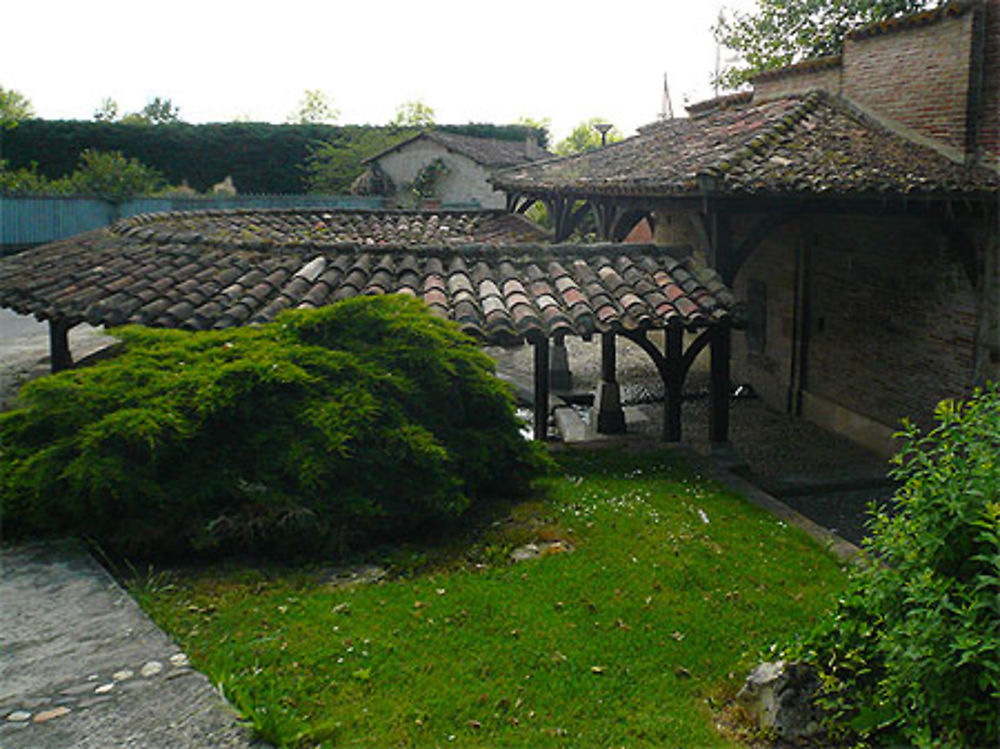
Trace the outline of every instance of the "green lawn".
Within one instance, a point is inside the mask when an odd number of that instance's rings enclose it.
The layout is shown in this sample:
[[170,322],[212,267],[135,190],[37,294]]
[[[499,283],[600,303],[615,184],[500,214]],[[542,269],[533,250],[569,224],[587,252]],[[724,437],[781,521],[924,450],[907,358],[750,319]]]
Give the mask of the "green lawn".
[[[712,747],[733,745],[714,728],[713,712],[735,692],[762,647],[805,629],[833,603],[846,578],[839,564],[806,536],[698,476],[667,452],[565,452],[558,454],[559,473],[539,483],[539,499],[513,507],[506,519],[444,545],[393,552],[395,576],[380,584],[332,589],[315,569],[219,568],[176,574],[171,585],[138,587],[139,601],[270,741],[287,746],[547,746]],[[514,564],[505,561],[509,548],[530,538],[568,540],[575,550]]]

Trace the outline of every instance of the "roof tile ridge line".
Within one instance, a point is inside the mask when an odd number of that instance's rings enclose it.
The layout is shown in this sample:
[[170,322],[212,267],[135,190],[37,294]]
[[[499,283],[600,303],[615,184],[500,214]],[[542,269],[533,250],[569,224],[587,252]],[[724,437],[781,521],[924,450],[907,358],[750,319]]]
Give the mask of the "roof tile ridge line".
[[554,241],[554,232],[547,230],[541,225],[536,223],[521,213],[509,213],[501,209],[497,209],[503,211],[504,216],[509,216],[520,223],[524,224],[526,228],[529,228],[539,233],[543,239],[550,242]]
[[499,178],[503,177],[505,173],[520,169],[531,169],[541,166],[547,166],[555,163],[599,155],[609,149],[620,146],[643,135],[642,133],[636,133],[620,140],[586,151],[562,156],[558,155],[496,170],[487,181],[494,186]]
[[885,116],[842,93],[837,95],[827,94],[827,103],[837,111],[860,121],[867,126],[877,129],[891,136],[907,141],[912,144],[930,149],[949,161],[961,166],[968,166],[965,155],[961,150],[939,142]]
[[950,17],[960,16],[971,10],[981,7],[981,3],[976,0],[951,0],[937,7],[875,21],[851,30],[844,35],[847,40],[864,39],[875,36],[904,31],[916,26],[924,26],[939,22]]
[[[723,177],[745,161],[756,156],[763,156],[766,151],[770,150],[780,142],[787,139],[807,116],[815,111],[826,94],[821,90],[813,90],[802,96],[800,102],[784,115],[761,129],[749,140],[727,157],[723,157],[714,165],[707,168],[704,173],[711,177]],[[797,94],[786,98],[797,98]]]
[[822,70],[832,69],[843,65],[843,53],[817,56],[803,59],[797,62],[780,67],[762,71],[754,76],[751,81],[755,82],[759,81],[764,82],[791,76],[802,75]]

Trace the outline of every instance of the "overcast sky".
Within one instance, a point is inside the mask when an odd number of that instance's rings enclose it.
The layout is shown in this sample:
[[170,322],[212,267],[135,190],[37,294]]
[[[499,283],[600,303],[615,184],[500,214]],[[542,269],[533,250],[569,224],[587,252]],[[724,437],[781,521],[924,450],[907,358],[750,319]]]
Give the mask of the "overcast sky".
[[154,95],[171,99],[187,122],[216,122],[239,118],[283,123],[307,89],[322,89],[340,111],[339,123],[386,123],[401,102],[423,98],[441,123],[511,122],[522,116],[551,119],[555,138],[564,137],[577,122],[596,115],[608,119],[626,134],[658,117],[666,72],[675,110],[682,113],[684,102],[709,97],[716,50],[710,30],[720,8],[749,10],[754,0],[609,0],[603,3],[547,1],[509,3],[441,0],[382,2],[376,0],[252,2],[169,0],[155,3],[109,0],[9,0],[3,7],[3,40],[0,44],[0,87],[17,89],[30,99],[38,116],[50,119],[90,119],[104,97],[116,99],[122,113],[140,109]]

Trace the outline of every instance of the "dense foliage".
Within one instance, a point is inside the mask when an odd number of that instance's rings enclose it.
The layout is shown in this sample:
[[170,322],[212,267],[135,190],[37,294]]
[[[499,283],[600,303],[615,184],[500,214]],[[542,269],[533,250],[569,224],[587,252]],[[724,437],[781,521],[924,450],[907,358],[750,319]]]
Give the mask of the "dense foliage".
[[34,117],[33,109],[29,100],[17,90],[5,89],[0,85],[0,131],[13,129],[20,121]]
[[835,729],[880,744],[932,747],[996,747],[1000,738],[1000,453],[1000,391],[993,386],[964,403],[943,401],[936,410],[937,427],[925,434],[909,424],[905,427],[906,446],[896,459],[895,477],[905,482],[896,495],[894,513],[878,512],[874,517],[867,546],[875,562],[853,574],[849,590],[833,616],[790,655],[808,658],[820,669],[824,687],[822,701],[831,712]]
[[40,173],[34,163],[29,168],[11,169],[5,160],[0,160],[0,195],[17,196],[39,195],[54,196],[69,195],[95,197],[113,203],[119,203],[133,196],[154,194],[166,186],[160,173],[134,159],[127,158],[117,151],[108,153],[87,149],[80,156],[79,164],[72,174],[51,180]]
[[758,0],[758,7],[751,13],[733,12],[731,18],[722,13],[713,31],[718,43],[739,55],[739,62],[721,71],[718,82],[726,88],[736,88],[761,72],[791,64],[807,58],[840,53],[844,37],[850,30],[894,16],[916,12],[939,3],[934,0]]
[[122,354],[94,366],[36,380],[22,388],[20,409],[0,415],[0,491],[4,532],[9,537],[61,532],[85,533],[117,551],[144,556],[170,555],[200,549],[307,553],[336,551],[347,544],[384,536],[431,521],[458,517],[474,503],[524,490],[539,460],[533,444],[522,440],[507,387],[492,376],[492,361],[451,324],[431,316],[419,301],[394,297],[360,298],[318,310],[288,312],[276,322],[258,327],[199,333],[131,327],[116,331],[124,346]]
[[[341,182],[343,193],[362,170],[361,159],[378,151],[370,151],[368,140],[371,133],[388,133],[386,148],[412,132],[401,132],[400,128],[359,125],[234,123],[201,124],[174,123],[146,126],[117,122],[23,120],[16,129],[4,133],[4,157],[15,171],[36,162],[38,173],[52,180],[73,172],[81,152],[90,147],[101,151],[118,151],[159,171],[171,185],[185,182],[198,191],[206,191],[229,175],[241,194],[295,194],[309,190],[312,172],[303,167],[312,152],[325,143],[344,152],[350,164],[350,171]],[[465,125],[440,125],[439,129],[453,133],[522,141],[531,129],[518,125],[469,124]]]

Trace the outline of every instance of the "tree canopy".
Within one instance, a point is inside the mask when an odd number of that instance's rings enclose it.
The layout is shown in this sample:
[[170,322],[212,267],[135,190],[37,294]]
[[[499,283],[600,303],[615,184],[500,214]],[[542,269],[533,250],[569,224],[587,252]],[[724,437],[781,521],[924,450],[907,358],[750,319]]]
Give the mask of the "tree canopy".
[[899,15],[912,13],[940,4],[940,0],[757,0],[757,9],[749,13],[734,11],[729,15],[721,13],[713,31],[716,42],[739,55],[739,61],[719,71],[717,82],[725,88],[737,88],[759,73],[791,64],[808,58],[839,53],[845,36],[851,29]]
[[296,110],[289,115],[288,122],[294,124],[332,124],[336,122],[340,113],[338,109],[332,105],[330,98],[326,93],[318,89],[306,89],[299,103]]
[[179,108],[173,104],[169,98],[162,99],[158,96],[149,101],[140,111],[128,114],[121,118],[121,122],[127,124],[152,125],[176,123],[180,121]]
[[[602,136],[595,126],[609,122],[606,118],[593,117],[578,124],[568,137],[559,142],[554,149],[555,153],[564,156],[576,154],[598,149],[602,146]],[[622,140],[622,134],[613,126],[607,133],[605,141],[609,144]]]
[[5,89],[0,85],[0,129],[10,129],[16,126],[20,120],[32,118],[34,114],[30,101],[18,91],[11,89]]
[[395,116],[390,124],[397,127],[412,128],[419,128],[428,127],[435,124],[435,111],[421,99],[405,102],[397,107]]

